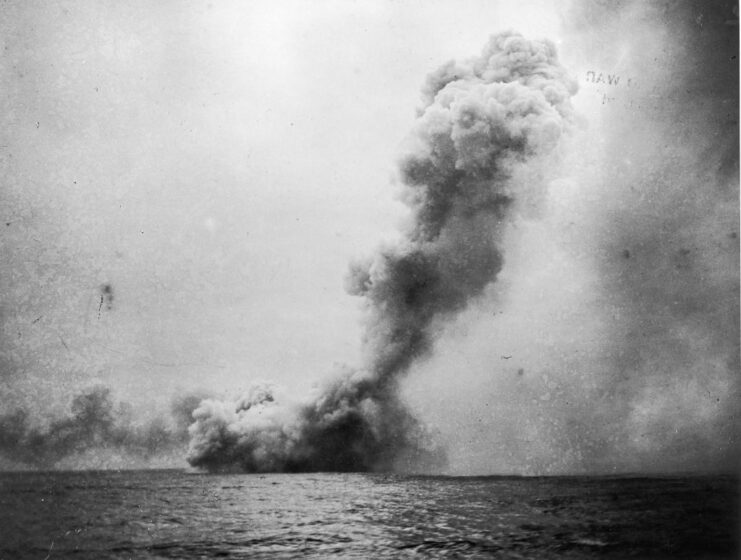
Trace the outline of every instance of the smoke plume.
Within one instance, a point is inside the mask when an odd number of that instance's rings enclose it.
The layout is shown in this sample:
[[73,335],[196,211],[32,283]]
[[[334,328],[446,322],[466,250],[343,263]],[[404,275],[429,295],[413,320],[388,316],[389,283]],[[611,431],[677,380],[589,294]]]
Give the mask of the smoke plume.
[[[561,55],[580,80],[579,95],[571,100],[583,121],[567,143],[558,183],[550,185],[540,220],[517,220],[503,238],[508,260],[484,304],[468,310],[437,344],[434,360],[410,371],[406,391],[420,418],[440,426],[451,457],[449,473],[517,472],[527,474],[738,471],[741,388],[739,345],[738,9],[733,2],[605,1],[573,2],[565,14]],[[449,392],[451,371],[456,371],[456,391]]]
[[399,396],[399,383],[412,364],[430,354],[440,325],[462,311],[494,281],[502,266],[501,238],[508,216],[520,196],[531,197],[543,183],[542,165],[571,123],[570,97],[576,92],[576,84],[559,64],[554,45],[547,41],[531,41],[511,32],[492,36],[480,56],[464,62],[450,62],[429,76],[423,90],[423,104],[398,166],[404,200],[410,209],[410,219],[397,245],[381,248],[374,257],[352,265],[346,282],[349,293],[362,297],[366,308],[363,368],[346,370],[306,399],[292,401],[268,385],[255,385],[245,396],[233,402],[205,400],[194,413],[188,461],[194,466],[214,470],[271,471],[320,471],[418,470],[441,464],[443,456],[426,429],[412,416]]
[[177,397],[171,402],[171,418],[158,417],[143,421],[136,418],[132,407],[128,403],[114,401],[109,388],[96,386],[73,397],[67,417],[53,419],[42,426],[25,407],[0,416],[0,464],[7,464],[19,468],[52,468],[61,465],[76,467],[88,465],[97,468],[104,466],[154,466],[162,464],[172,465],[171,456],[182,453],[188,441],[187,427],[192,423],[192,413],[204,396],[194,394]]

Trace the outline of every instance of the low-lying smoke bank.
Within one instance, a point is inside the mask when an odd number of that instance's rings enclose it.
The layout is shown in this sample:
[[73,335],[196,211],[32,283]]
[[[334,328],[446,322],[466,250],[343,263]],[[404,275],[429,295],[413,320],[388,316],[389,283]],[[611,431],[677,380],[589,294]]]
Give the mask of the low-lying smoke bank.
[[245,397],[231,403],[206,399],[194,413],[188,460],[191,465],[211,470],[272,471],[330,471],[423,470],[442,463],[444,455],[398,397],[399,382],[412,363],[431,352],[437,325],[461,311],[493,281],[502,267],[501,234],[510,209],[522,188],[528,193],[533,188],[521,180],[526,166],[537,166],[553,149],[571,121],[570,97],[576,92],[576,84],[559,64],[554,45],[547,41],[530,41],[515,33],[493,35],[480,56],[462,63],[450,62],[429,76],[423,90],[424,102],[398,169],[412,217],[398,245],[381,249],[373,258],[352,265],[346,284],[349,293],[364,297],[367,321],[364,338],[365,366],[356,370],[347,370],[313,396],[298,402],[285,401],[268,386],[254,386]]
[[[155,466],[172,466],[174,456],[181,453],[188,441],[188,427],[192,420],[192,413],[202,399],[202,395],[186,395],[172,400],[169,419],[159,416],[146,421],[137,420],[133,407],[123,402],[115,402],[108,387],[96,386],[73,397],[67,417],[52,419],[45,427],[32,421],[32,415],[24,407],[0,416],[0,463],[19,468],[50,468],[59,466],[77,468],[91,465],[98,468],[102,465],[132,467]],[[94,457],[86,458],[91,453]]]

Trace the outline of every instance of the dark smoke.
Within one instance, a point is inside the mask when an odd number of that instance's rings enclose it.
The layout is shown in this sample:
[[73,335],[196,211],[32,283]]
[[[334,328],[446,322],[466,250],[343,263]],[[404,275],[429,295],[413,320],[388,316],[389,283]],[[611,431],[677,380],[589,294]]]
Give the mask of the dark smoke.
[[557,61],[555,47],[548,41],[530,41],[515,33],[493,35],[480,56],[462,63],[450,62],[429,76],[423,90],[423,104],[398,170],[412,218],[398,245],[381,249],[375,257],[352,266],[346,283],[349,293],[363,297],[368,311],[364,342],[366,360],[363,369],[347,371],[312,397],[297,403],[284,403],[270,386],[255,386],[238,402],[204,401],[194,414],[188,462],[210,470],[277,471],[321,471],[418,470],[441,464],[442,451],[431,443],[431,435],[415,420],[398,396],[399,382],[412,363],[430,354],[439,324],[457,314],[494,281],[502,266],[501,235],[510,207],[517,201],[518,191],[532,189],[532,185],[522,185],[523,167],[538,165],[568,128],[572,114],[569,99],[577,87]]
[[192,422],[192,413],[201,401],[204,395],[188,395],[176,398],[172,403],[171,418],[167,419],[159,417],[145,421],[135,421],[133,409],[129,404],[114,401],[109,388],[98,386],[73,397],[68,416],[52,420],[45,426],[40,425],[26,408],[18,408],[13,412],[0,416],[0,457],[17,466],[37,468],[53,468],[61,461],[91,452],[115,451],[126,455],[131,459],[128,463],[137,464],[137,459],[144,461],[166,454],[179,453],[185,448],[188,438],[187,428]]
[[557,181],[550,183],[537,220],[515,217],[505,236],[506,261],[496,284],[489,287],[485,299],[462,314],[437,342],[434,357],[410,371],[403,393],[421,419],[439,426],[450,456],[447,472],[459,474],[514,473],[534,475],[588,473],[738,472],[741,422],[741,369],[739,365],[739,115],[738,11],[736,2],[588,0],[571,2],[564,16],[560,55],[581,81],[580,93],[572,99],[580,124],[565,142]]

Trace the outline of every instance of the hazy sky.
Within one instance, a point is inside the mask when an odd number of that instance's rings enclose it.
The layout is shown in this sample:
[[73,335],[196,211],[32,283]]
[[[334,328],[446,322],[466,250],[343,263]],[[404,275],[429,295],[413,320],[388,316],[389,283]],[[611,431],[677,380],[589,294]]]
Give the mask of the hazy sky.
[[[452,3],[346,2],[215,2],[165,3],[19,2],[4,9],[4,33],[3,220],[10,223],[3,233],[5,335],[14,339],[9,377],[42,378],[51,385],[73,383],[66,369],[83,378],[97,378],[126,392],[157,391],[179,385],[243,386],[255,376],[305,385],[330,369],[335,361],[354,361],[360,337],[358,303],[343,292],[343,280],[349,261],[372,250],[382,239],[393,236],[403,210],[390,183],[398,146],[411,125],[424,76],[443,61],[476,53],[494,28],[513,26],[535,35],[552,35],[556,22],[551,10],[528,5],[526,12],[503,9],[490,2],[468,3],[462,9]],[[98,313],[101,284],[113,287],[113,308]]]
[[[4,411],[20,405],[48,415],[65,411],[71,395],[97,382],[111,387],[119,398],[152,410],[192,388],[237,395],[257,379],[270,379],[302,392],[341,363],[359,362],[362,308],[342,287],[349,263],[395,237],[406,212],[394,183],[396,156],[413,122],[425,76],[445,61],[478,54],[491,33],[512,28],[528,37],[552,39],[581,89],[573,101],[579,115],[573,141],[562,148],[561,163],[548,173],[549,190],[519,214],[509,232],[501,280],[482,304],[455,322],[441,338],[437,357],[416,367],[409,380],[409,399],[424,417],[457,441],[457,472],[551,468],[644,468],[647,460],[629,464],[583,459],[605,453],[583,424],[600,421],[622,435],[606,447],[633,442],[640,450],[639,432],[661,440],[681,416],[696,439],[713,438],[728,424],[729,408],[709,409],[737,392],[738,323],[698,300],[681,308],[657,306],[648,335],[629,326],[656,297],[647,291],[628,303],[622,298],[638,286],[665,284],[668,277],[645,272],[687,266],[699,273],[658,292],[701,291],[726,310],[738,309],[738,260],[737,158],[696,172],[698,186],[709,175],[724,193],[698,196],[678,210],[673,201],[699,191],[674,180],[695,173],[696,161],[712,159],[713,143],[736,135],[712,136],[721,105],[737,116],[737,83],[681,73],[707,51],[737,17],[730,5],[683,19],[660,3],[592,3],[591,8],[561,7],[561,2],[418,1],[212,2],[8,2],[0,13],[2,106],[0,279],[2,335],[0,405]],[[647,383],[648,371],[676,368],[674,347],[690,339],[698,345],[679,386]],[[642,200],[629,198],[629,178],[651,174],[675,191],[643,189]],[[653,357],[629,358],[626,341],[661,337]],[[644,380],[626,390],[614,380],[629,370]],[[562,451],[569,432],[590,442]],[[683,130],[671,132],[677,113],[686,115]],[[685,229],[661,217],[688,216]],[[695,79],[687,94],[666,94]],[[641,272],[610,268],[633,261]],[[722,458],[737,440],[726,434]],[[591,403],[605,414],[579,413]],[[642,239],[623,240],[636,231],[648,232]],[[656,401],[656,394],[670,394],[670,404]],[[694,394],[710,387],[707,403]],[[666,238],[653,236],[659,221]]]

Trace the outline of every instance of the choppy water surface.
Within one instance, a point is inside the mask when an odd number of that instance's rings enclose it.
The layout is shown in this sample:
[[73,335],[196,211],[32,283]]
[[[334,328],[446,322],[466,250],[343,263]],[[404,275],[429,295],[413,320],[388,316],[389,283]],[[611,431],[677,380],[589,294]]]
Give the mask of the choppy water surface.
[[731,477],[606,478],[592,477],[536,478],[499,477],[473,478],[419,477],[356,474],[206,475],[175,471],[127,471],[122,472],[0,473],[0,558],[293,558],[297,557],[388,558],[420,557],[527,558],[676,558],[736,558],[738,481]]

